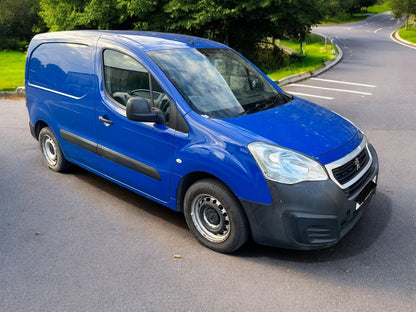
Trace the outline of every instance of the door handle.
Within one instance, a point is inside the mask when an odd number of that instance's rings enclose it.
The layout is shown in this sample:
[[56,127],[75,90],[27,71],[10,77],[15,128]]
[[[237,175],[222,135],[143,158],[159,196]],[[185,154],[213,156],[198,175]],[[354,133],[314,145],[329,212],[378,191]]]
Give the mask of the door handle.
[[99,116],[99,120],[105,124],[107,126],[111,125],[112,123],[113,125],[113,121],[110,120],[103,117],[104,116]]

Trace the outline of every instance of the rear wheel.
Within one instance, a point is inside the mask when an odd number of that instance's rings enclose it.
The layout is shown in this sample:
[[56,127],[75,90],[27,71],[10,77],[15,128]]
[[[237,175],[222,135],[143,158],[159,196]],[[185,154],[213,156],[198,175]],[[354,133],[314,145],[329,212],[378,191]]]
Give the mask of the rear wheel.
[[40,131],[39,136],[39,141],[41,150],[43,155],[44,161],[49,168],[54,171],[60,172],[64,171],[69,168],[71,164],[65,158],[63,154],[59,144],[53,132],[49,127],[45,127]]
[[245,214],[238,200],[235,196],[224,184],[217,180],[213,179],[206,179],[197,182],[191,186],[185,194],[184,205],[184,212],[186,221],[191,231],[200,242],[207,247],[213,250],[225,253],[230,253],[241,247],[247,240],[249,236],[249,225]]

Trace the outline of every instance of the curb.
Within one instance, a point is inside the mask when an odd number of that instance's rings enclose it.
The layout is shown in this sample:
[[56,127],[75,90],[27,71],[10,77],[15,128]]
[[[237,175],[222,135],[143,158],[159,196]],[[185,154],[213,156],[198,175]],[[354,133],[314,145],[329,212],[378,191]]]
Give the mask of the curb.
[[324,62],[324,66],[315,70],[316,71],[311,71],[304,73],[294,75],[283,78],[277,81],[275,81],[279,86],[280,87],[293,83],[297,82],[313,77],[317,76],[328,70],[340,62],[343,57],[343,52],[341,48],[336,44],[335,44],[337,49],[339,53],[338,54],[334,59]]
[[395,30],[397,31],[392,32],[390,36],[390,38],[394,41],[395,41],[400,44],[411,48],[416,49],[416,44],[415,44],[404,39],[400,37],[399,32],[399,30]]
[[25,87],[19,87],[14,91],[0,91],[0,98],[20,98],[25,97]]

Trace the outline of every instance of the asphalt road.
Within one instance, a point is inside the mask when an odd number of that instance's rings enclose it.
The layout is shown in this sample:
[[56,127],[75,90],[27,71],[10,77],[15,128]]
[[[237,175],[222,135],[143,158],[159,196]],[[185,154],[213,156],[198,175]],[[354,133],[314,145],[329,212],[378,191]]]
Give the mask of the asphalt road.
[[308,252],[290,251],[249,244],[235,255],[225,255],[213,252],[197,243],[187,228],[182,216],[79,168],[62,175],[49,171],[42,162],[38,144],[30,135],[25,104],[23,100],[0,100],[0,276],[0,311],[252,311],[416,311],[416,200],[414,183],[416,178],[416,90],[415,86],[416,50],[402,46],[392,41],[388,35],[399,25],[387,15],[381,15],[360,23],[320,28],[314,30],[335,39],[344,51],[344,58],[336,67],[314,79],[287,86],[286,90],[330,108],[351,120],[365,132],[378,151],[381,166],[378,192],[357,226],[341,242],[329,249]]

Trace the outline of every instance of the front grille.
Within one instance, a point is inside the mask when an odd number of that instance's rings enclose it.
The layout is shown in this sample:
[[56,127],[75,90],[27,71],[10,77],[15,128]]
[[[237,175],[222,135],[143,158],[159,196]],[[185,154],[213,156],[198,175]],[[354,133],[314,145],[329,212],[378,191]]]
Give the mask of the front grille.
[[350,198],[357,194],[357,193],[365,184],[368,180],[372,173],[373,173],[372,170],[368,170],[359,180],[349,187],[345,189],[344,190],[344,191],[348,198]]
[[356,176],[365,168],[370,159],[367,148],[365,148],[355,157],[343,165],[332,170],[333,175],[336,180],[342,185],[353,179]]

